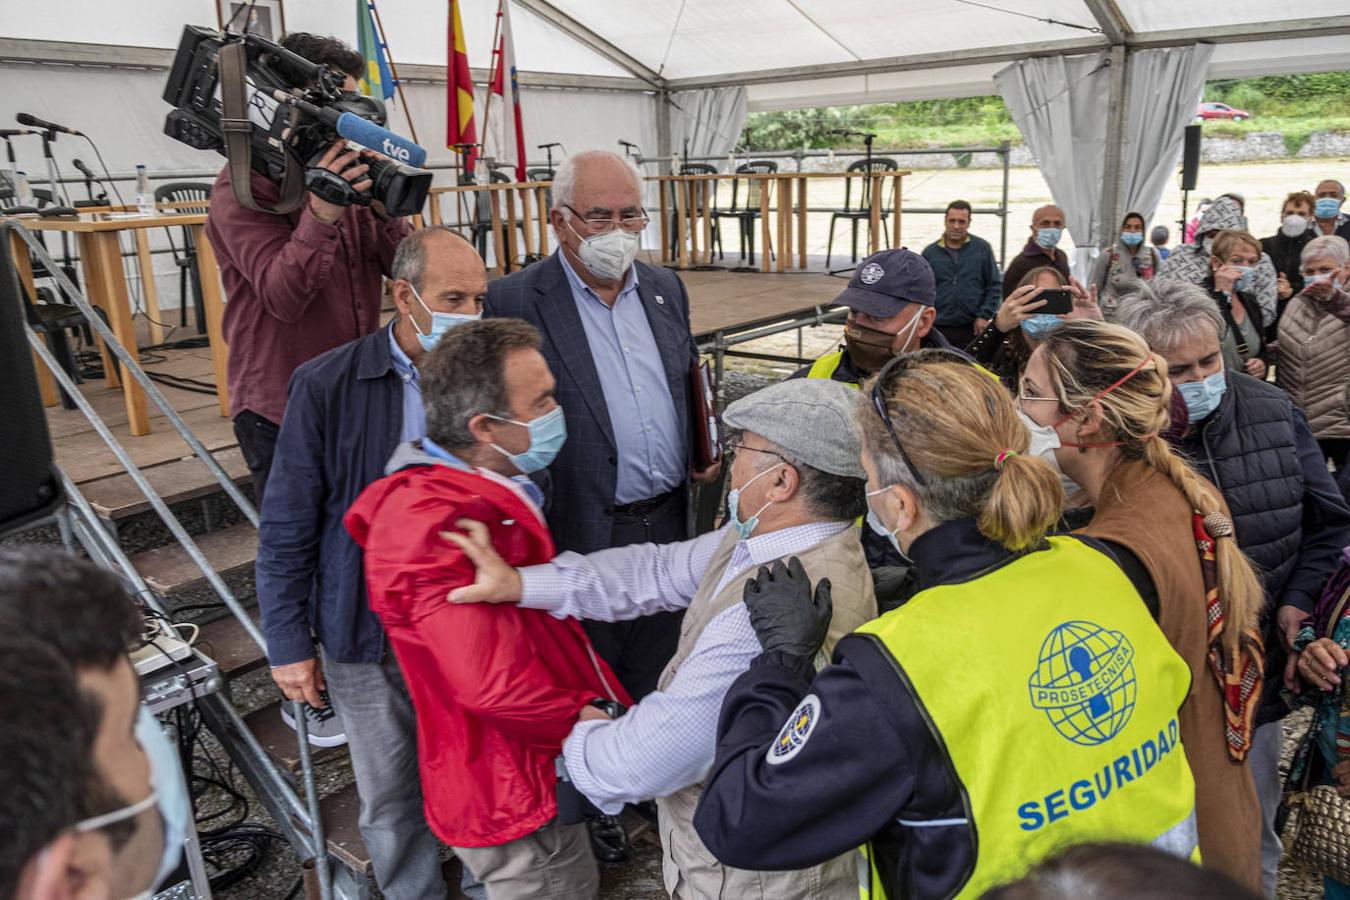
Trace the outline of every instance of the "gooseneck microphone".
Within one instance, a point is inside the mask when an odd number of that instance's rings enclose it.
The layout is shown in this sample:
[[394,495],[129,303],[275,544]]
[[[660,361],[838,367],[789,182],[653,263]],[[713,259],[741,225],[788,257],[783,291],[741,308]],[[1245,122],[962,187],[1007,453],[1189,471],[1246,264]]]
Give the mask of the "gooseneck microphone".
[[26,113],[17,113],[15,119],[18,124],[43,131],[49,131],[63,133],[75,136],[83,136],[82,132],[38,118]]
[[77,158],[72,160],[72,164],[88,181],[98,181],[97,177],[87,165]]

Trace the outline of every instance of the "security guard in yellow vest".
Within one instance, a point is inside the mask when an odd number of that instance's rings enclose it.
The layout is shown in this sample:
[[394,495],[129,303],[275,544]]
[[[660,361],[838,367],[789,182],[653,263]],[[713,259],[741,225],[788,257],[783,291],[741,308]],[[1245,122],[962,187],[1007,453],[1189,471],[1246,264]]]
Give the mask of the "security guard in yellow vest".
[[832,664],[816,674],[809,661],[823,637],[832,601],[827,581],[812,587],[798,566],[761,569],[744,598],[764,652],[728,692],[721,714],[717,754],[694,820],[705,845],[723,863],[757,869],[796,869],[858,846],[862,897],[976,897],[1066,845],[1099,840],[1151,843],[1183,857],[1195,856],[1194,783],[1178,736],[1177,713],[1189,690],[1189,671],[1153,621],[1134,562],[1120,559],[1117,546],[1046,535],[1064,500],[1057,476],[1045,461],[1026,453],[1030,439],[1003,387],[970,366],[920,351],[889,363],[858,413],[869,485],[869,523],[914,560],[921,590],[911,601],[839,641]]

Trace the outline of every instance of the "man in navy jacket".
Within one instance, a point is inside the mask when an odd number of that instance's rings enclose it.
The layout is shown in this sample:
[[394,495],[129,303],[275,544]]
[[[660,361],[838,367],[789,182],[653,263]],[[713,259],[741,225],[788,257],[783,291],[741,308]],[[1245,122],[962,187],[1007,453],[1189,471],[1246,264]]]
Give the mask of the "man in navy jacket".
[[[690,538],[690,451],[689,372],[699,355],[690,330],[688,295],[676,274],[635,261],[640,233],[647,223],[639,174],[630,161],[607,151],[590,151],[570,156],[555,173],[550,219],[560,249],[549,258],[490,284],[484,316],[507,316],[531,322],[543,336],[541,350],[557,381],[556,396],[565,413],[568,439],[548,471],[553,486],[548,522],[558,550],[584,553],[636,543],[670,543]],[[651,692],[677,645],[682,612],[665,612],[622,623],[584,622],[593,644],[635,700]],[[718,474],[715,468],[693,476],[707,482]]]
[[425,822],[417,763],[415,716],[399,667],[367,602],[361,550],[343,528],[342,517],[364,488],[385,474],[385,466],[398,444],[426,435],[417,363],[447,326],[479,313],[486,289],[486,269],[471,245],[444,226],[416,231],[401,242],[394,258],[392,292],[399,316],[391,325],[334,349],[301,366],[293,376],[261,516],[256,574],[263,629],[274,680],[288,698],[309,703],[313,733],[332,733],[329,699],[342,718],[361,801],[360,827],[383,895],[392,898],[445,897],[438,859],[439,845]]
[[923,249],[922,255],[934,272],[937,317],[936,328],[953,345],[964,349],[994,317],[1001,302],[1001,277],[992,248],[988,242],[969,233],[972,212],[970,204],[962,199],[949,204],[945,213],[943,236]]

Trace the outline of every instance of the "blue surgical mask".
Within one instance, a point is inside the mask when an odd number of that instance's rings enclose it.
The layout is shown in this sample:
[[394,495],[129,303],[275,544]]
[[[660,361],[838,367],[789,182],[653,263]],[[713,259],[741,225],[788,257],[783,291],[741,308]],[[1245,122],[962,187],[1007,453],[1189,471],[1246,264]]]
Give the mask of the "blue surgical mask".
[[1322,273],[1314,275],[1305,276],[1304,283],[1305,287],[1315,284],[1325,282],[1330,282],[1333,288],[1337,291],[1344,290],[1345,286],[1338,280],[1333,279],[1333,273]]
[[742,522],[739,513],[739,501],[742,490],[763,476],[773,471],[785,463],[780,463],[755,475],[740,488],[729,491],[727,498],[728,510],[731,522],[738,533],[741,540],[749,539],[758,523],[760,514],[771,505],[773,501],[768,501],[754,514]]
[[1222,370],[1198,382],[1178,383],[1177,387],[1185,401],[1191,423],[1198,424],[1210,415],[1219,405],[1226,391],[1226,374]]
[[487,417],[529,428],[530,445],[523,453],[512,454],[494,443],[490,445],[509,460],[520,472],[528,474],[544,469],[554,460],[566,440],[567,432],[562,406],[558,406],[548,413],[529,422],[522,422],[490,415]]
[[1237,270],[1241,273],[1236,281],[1234,285],[1235,290],[1242,291],[1248,290],[1251,284],[1254,267],[1238,266]]
[[1123,244],[1128,247],[1136,247],[1142,244],[1144,236],[1141,232],[1122,232],[1120,238]]
[[1315,205],[1315,210],[1314,214],[1316,218],[1325,219],[1335,218],[1339,212],[1342,200],[1332,197],[1316,198]]
[[1036,230],[1035,239],[1036,243],[1041,247],[1045,249],[1049,249],[1055,247],[1061,239],[1062,233],[1062,228],[1041,228]]
[[432,311],[422,299],[417,289],[410,284],[414,295],[418,302],[432,317],[431,332],[423,334],[414,317],[409,316],[419,341],[424,350],[429,351],[439,342],[446,332],[455,327],[481,318],[481,313],[472,315],[464,314],[456,314]]
[[873,491],[866,492],[865,497],[869,499],[867,503],[868,511],[866,517],[867,524],[875,533],[885,538],[902,557],[908,559],[900,548],[895,530],[888,529],[870,506],[870,497],[888,491],[890,486],[886,486]]
[[173,870],[181,857],[187,835],[189,817],[193,815],[193,809],[187,789],[178,751],[170,742],[162,727],[143,703],[139,710],[135,728],[136,736],[150,763],[151,779],[164,829],[164,848],[154,884],[159,885]]
[[1021,323],[1021,328],[1027,336],[1034,338],[1040,338],[1061,324],[1063,320],[1058,316],[1050,314],[1041,314],[1032,316]]

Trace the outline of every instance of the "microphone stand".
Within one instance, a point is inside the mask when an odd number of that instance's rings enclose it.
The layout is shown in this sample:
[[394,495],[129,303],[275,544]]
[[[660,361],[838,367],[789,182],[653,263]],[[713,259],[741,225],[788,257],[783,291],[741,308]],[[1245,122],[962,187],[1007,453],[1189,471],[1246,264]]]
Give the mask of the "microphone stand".
[[73,216],[78,215],[77,211],[70,203],[69,199],[59,181],[58,169],[50,143],[56,140],[56,133],[53,129],[41,133],[44,154],[53,204],[57,203],[58,199],[64,201],[64,205],[54,205],[40,210],[38,214],[45,218]]

